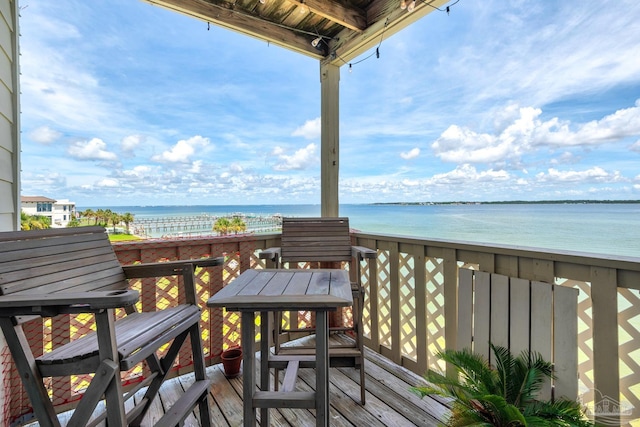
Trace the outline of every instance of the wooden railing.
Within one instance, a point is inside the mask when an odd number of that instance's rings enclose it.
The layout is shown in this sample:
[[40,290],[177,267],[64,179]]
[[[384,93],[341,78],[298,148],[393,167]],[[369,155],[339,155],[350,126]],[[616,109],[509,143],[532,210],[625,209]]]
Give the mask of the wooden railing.
[[640,258],[628,258],[505,246],[486,245],[442,240],[429,240],[361,233],[354,233],[355,244],[378,250],[377,276],[373,281],[370,276],[362,279],[367,284],[364,315],[366,343],[372,349],[415,372],[421,374],[428,368],[443,369],[434,354],[439,350],[455,346],[457,326],[457,276],[459,267],[469,267],[523,279],[547,282],[579,289],[578,316],[579,391],[584,402],[600,422],[609,425],[640,425]]
[[[353,243],[378,250],[377,268],[361,270],[365,294],[364,321],[366,346],[418,374],[423,374],[427,368],[444,369],[435,356],[436,351],[449,347],[456,342],[457,303],[457,274],[460,267],[469,267],[516,277],[574,287],[580,290],[578,313],[580,392],[603,422],[636,425],[640,422],[640,259],[593,255],[517,247],[475,244],[451,241],[416,239],[408,237],[362,233],[352,233]],[[257,255],[261,249],[279,245],[279,234],[167,240],[154,240],[113,244],[122,264],[226,255],[225,267],[197,272],[198,291],[203,309],[202,330],[207,363],[218,363],[223,349],[240,344],[240,320],[234,313],[206,309],[205,302],[214,293],[246,269],[266,267]],[[143,304],[157,306],[171,302],[173,278],[140,281]],[[25,405],[12,400],[4,405],[5,425],[24,412]],[[4,375],[4,386],[12,389],[11,397],[18,396],[19,379]],[[174,374],[190,371],[189,361],[182,359]],[[44,332],[42,349],[51,348],[51,335]],[[67,383],[56,380],[56,387],[81,387],[81,383]],[[68,322],[69,336],[77,332],[77,323]],[[7,373],[7,355],[3,352],[3,372]],[[607,408],[596,407],[603,402],[610,404]],[[256,340],[261,338],[256,327]]]

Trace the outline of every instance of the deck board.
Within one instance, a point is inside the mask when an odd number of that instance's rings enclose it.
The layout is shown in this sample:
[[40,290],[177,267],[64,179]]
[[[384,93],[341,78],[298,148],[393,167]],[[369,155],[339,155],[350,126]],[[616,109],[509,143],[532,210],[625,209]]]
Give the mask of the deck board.
[[[367,404],[363,406],[359,404],[359,372],[353,368],[331,368],[330,373],[330,426],[335,427],[356,427],[365,425],[369,427],[401,426],[436,426],[446,413],[446,406],[442,400],[427,397],[422,399],[410,391],[410,387],[424,382],[420,377],[380,355],[367,349],[365,366],[366,378]],[[242,426],[242,377],[229,379],[224,376],[222,365],[215,365],[207,368],[207,375],[212,381],[210,401],[212,425],[222,427],[235,427]],[[193,380],[191,374],[166,381],[160,392],[160,399],[155,400],[149,413],[145,418],[142,426],[153,426],[155,420],[160,419],[165,404],[175,400]],[[298,427],[315,426],[315,409],[271,409],[271,426],[280,427]],[[312,369],[299,369],[296,390],[311,391],[315,385],[315,375]],[[195,411],[187,420],[185,426],[198,425],[199,414]],[[28,426],[35,427],[39,424],[35,423]],[[137,397],[141,397],[143,392],[139,392]]]

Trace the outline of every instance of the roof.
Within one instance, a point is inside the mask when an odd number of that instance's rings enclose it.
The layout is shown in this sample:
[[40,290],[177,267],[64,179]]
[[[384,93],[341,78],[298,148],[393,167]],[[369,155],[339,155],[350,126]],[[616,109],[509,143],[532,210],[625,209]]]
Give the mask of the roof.
[[21,196],[21,202],[23,203],[36,202],[47,202],[54,203],[58,202],[56,200],[41,196]]
[[206,22],[252,36],[320,60],[324,60],[340,67],[364,52],[378,45],[381,41],[431,12],[442,8],[450,0],[418,0],[413,11],[409,12],[411,0],[143,0],[149,3],[157,5],[200,19]]

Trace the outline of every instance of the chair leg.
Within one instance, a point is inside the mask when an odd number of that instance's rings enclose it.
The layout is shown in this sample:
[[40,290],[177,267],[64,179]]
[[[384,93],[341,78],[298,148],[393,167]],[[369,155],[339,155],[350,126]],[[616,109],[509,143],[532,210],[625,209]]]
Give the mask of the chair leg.
[[353,322],[355,334],[356,345],[360,353],[360,384],[361,394],[360,399],[362,405],[365,405],[365,397],[366,393],[365,380],[365,361],[362,326],[362,311],[364,304],[364,290],[360,287],[354,294],[354,299]]
[[364,353],[361,357],[360,366],[360,384],[361,395],[360,397],[362,406],[363,405],[365,405],[365,396],[366,392],[365,383],[365,362]]
[[14,326],[10,318],[6,317],[1,317],[0,323],[8,346],[12,354],[13,359],[23,383],[25,389],[27,393],[40,426],[45,427],[61,427],[58,419],[42,380],[42,377],[36,367],[36,363],[21,325]]
[[95,317],[97,337],[99,350],[99,356],[102,361],[112,361],[115,367],[115,371],[112,378],[106,387],[104,392],[107,410],[107,424],[111,426],[127,425],[124,406],[123,389],[120,376],[119,359],[115,335],[115,317],[113,309],[109,309],[102,312],[96,313]]
[[[194,364],[194,375],[196,381],[207,379],[201,335],[199,324],[195,323],[189,330],[192,350],[192,356]],[[208,402],[208,392],[198,403],[200,418],[201,427],[211,427],[211,419]]]
[[146,360],[150,371],[158,373],[148,386],[143,398],[146,402],[144,409],[141,410],[139,415],[129,424],[132,426],[140,426],[151,404],[157,395],[170,370],[171,366],[184,342],[189,331],[188,330],[175,337],[169,349],[162,360],[159,360],[155,353],[151,354]]
[[[282,313],[278,311],[279,312],[274,312],[273,327],[273,335],[274,353],[278,355],[280,348],[280,334],[282,327]],[[280,370],[278,368],[274,368],[274,390],[277,391],[279,390],[279,374]]]

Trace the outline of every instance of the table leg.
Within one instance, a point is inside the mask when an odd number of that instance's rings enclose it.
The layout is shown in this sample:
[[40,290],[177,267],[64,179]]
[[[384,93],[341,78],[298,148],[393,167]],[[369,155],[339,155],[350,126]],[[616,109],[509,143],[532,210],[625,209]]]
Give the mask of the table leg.
[[256,413],[253,404],[253,396],[256,384],[255,371],[255,340],[254,336],[255,326],[255,313],[252,311],[242,311],[241,328],[241,335],[243,350],[243,403],[244,427],[256,427]]
[[329,427],[329,376],[328,327],[328,311],[316,311],[316,427]]
[[[270,385],[269,356],[269,337],[270,333],[269,326],[269,313],[265,311],[260,312],[261,318],[261,334],[260,339],[261,341],[260,345],[261,357],[261,368],[260,372],[261,378],[260,387],[261,391],[270,391]],[[260,425],[268,427],[270,424],[269,408],[261,408],[261,418]]]

